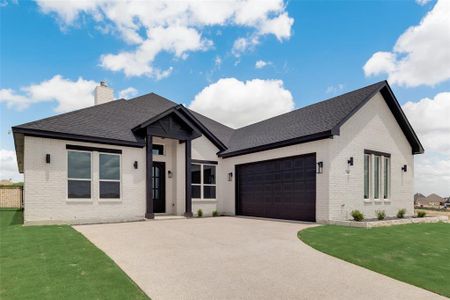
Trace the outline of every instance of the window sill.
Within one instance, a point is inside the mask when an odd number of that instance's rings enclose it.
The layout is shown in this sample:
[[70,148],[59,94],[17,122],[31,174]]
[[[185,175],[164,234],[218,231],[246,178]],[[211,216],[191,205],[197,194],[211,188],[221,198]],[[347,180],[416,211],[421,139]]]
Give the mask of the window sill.
[[379,204],[383,202],[381,199],[374,199],[374,203]]
[[83,203],[87,204],[88,203],[93,203],[93,199],[88,199],[78,198],[80,199],[75,198],[69,199],[70,198],[66,199],[66,203],[81,203],[79,204]]
[[120,198],[103,198],[98,200],[99,203],[121,203],[122,201],[122,199]]
[[192,199],[192,202],[217,202],[217,199]]
[[364,203],[368,203],[369,204],[373,202],[371,199],[364,199],[364,201],[363,199]]
[[384,199],[384,203],[389,204],[391,203],[391,200],[387,199]]

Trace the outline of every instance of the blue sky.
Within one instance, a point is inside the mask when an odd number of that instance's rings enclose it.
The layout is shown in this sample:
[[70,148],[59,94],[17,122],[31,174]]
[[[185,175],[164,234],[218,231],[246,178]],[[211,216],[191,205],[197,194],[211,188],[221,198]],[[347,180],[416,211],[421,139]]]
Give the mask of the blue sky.
[[[146,62],[153,71],[142,74],[126,74],[116,55],[123,52],[134,53],[162,23],[141,24],[132,30],[145,41],[130,41],[130,25],[125,33],[119,20],[110,18],[98,7],[80,7],[72,3],[61,7],[42,1],[1,2],[1,17],[0,88],[3,92],[0,97],[1,122],[2,177],[15,177],[12,167],[10,151],[14,150],[13,139],[9,132],[11,126],[54,115],[60,112],[88,105],[72,97],[70,87],[84,84],[85,89],[92,87],[92,83],[105,79],[118,95],[120,91],[131,88],[139,95],[154,92],[180,103],[188,105],[198,96],[197,108],[213,100],[226,103],[227,99],[207,99],[207,93],[200,93],[208,86],[219,91],[222,78],[235,78],[234,84],[252,94],[252,88],[264,87],[271,79],[279,82],[266,90],[274,93],[287,91],[291,94],[282,96],[282,111],[268,109],[252,119],[229,125],[240,126],[283,111],[301,107],[374,82],[388,78],[400,103],[412,102],[409,108],[413,119],[421,109],[434,110],[442,105],[447,109],[450,98],[446,93],[450,91],[450,76],[434,68],[436,76],[419,76],[435,65],[450,68],[442,51],[450,49],[448,22],[440,20],[440,25],[423,25],[424,35],[408,36],[397,52],[393,48],[410,26],[421,26],[421,21],[435,8],[435,15],[448,13],[448,7],[438,7],[437,1],[274,1],[274,9],[258,14],[258,9],[250,10],[256,21],[244,21],[232,18],[209,25],[201,22],[176,21],[200,35],[202,40],[185,46],[182,41],[172,41],[154,51],[154,57]],[[450,146],[446,143],[431,148],[418,162],[415,173],[431,182],[415,184],[418,191],[450,194],[450,174],[441,167],[450,165]],[[435,132],[426,142],[450,138],[447,120],[443,116],[434,128],[417,128],[418,133],[426,135]],[[404,68],[400,61],[413,52],[424,52],[420,48],[430,31],[434,34],[433,54],[426,58],[411,59]],[[61,79],[52,81],[54,85],[63,84],[59,91],[49,95],[36,90],[44,82],[59,74]],[[284,24],[275,27],[267,27],[268,21],[277,18]],[[239,49],[236,45],[237,39],[243,39],[248,45]],[[372,56],[379,51],[387,53],[383,58]],[[256,61],[264,61],[265,67],[255,68]],[[261,79],[258,85],[245,84],[255,79]],[[109,54],[114,56],[107,64],[103,58]],[[230,112],[224,103],[223,119]],[[153,42],[163,44],[164,34],[158,41],[155,37]],[[171,70],[165,77],[156,73]],[[250,110],[256,99],[246,103]],[[441,135],[436,138],[435,133],[443,128]],[[434,98],[438,95],[444,95],[439,102]],[[172,18],[184,19],[183,13]],[[431,101],[417,104],[426,97]],[[410,69],[421,70],[418,76]],[[371,59],[372,65],[362,69]],[[59,107],[60,102],[66,103],[63,108]]]

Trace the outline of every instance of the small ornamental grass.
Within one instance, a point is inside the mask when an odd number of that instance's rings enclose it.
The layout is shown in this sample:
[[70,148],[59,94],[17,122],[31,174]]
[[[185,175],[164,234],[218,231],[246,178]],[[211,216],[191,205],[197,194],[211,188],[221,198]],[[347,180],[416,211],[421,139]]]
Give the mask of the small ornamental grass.
[[203,212],[202,209],[198,209],[197,213],[197,217],[201,218],[203,216]]
[[384,220],[386,216],[386,214],[384,210],[379,210],[375,211],[378,221],[379,220]]
[[402,208],[404,209],[399,209],[397,214],[397,218],[404,218],[406,211],[406,209]]
[[219,212],[216,210],[215,209],[212,213],[213,218],[214,217],[218,217],[219,216]]
[[364,218],[363,212],[362,214],[359,210],[353,210],[351,213],[351,215],[355,221],[362,221]]
[[418,211],[417,213],[417,217],[420,218],[421,218],[425,217],[427,213],[424,211]]

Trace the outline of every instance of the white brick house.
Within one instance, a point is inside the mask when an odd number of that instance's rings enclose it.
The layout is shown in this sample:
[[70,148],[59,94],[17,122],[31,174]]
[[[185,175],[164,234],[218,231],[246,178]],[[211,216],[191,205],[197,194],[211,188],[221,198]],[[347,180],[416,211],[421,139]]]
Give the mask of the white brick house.
[[112,94],[106,86],[97,87],[95,106],[13,127],[19,170],[24,173],[24,190],[25,222],[30,224],[49,223],[79,223],[125,221],[153,218],[155,214],[164,214],[192,216],[200,208],[208,216],[214,211],[227,215],[242,215],[321,222],[349,219],[352,210],[358,209],[368,218],[374,218],[376,210],[385,210],[388,216],[394,216],[399,209],[405,208],[408,215],[413,213],[414,154],[423,153],[423,148],[395,98],[387,82],[383,81],[307,107],[238,129],[233,129],[152,93],[129,100],[112,100]]

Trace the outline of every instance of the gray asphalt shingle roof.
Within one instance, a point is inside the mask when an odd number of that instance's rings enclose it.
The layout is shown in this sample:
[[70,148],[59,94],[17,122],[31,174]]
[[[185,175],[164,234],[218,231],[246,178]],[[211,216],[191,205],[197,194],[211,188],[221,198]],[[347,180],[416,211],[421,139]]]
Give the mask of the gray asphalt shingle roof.
[[[192,115],[199,121],[218,139],[228,148],[221,153],[225,155],[263,146],[274,144],[328,132],[339,126],[370,97],[388,84],[382,81],[348,93],[253,124],[237,129],[233,129],[191,110]],[[132,99],[128,100],[122,99],[28,123],[14,127],[18,129],[29,129],[42,131],[116,140],[143,145],[143,141],[133,133],[132,129],[178,104],[153,93]]]

